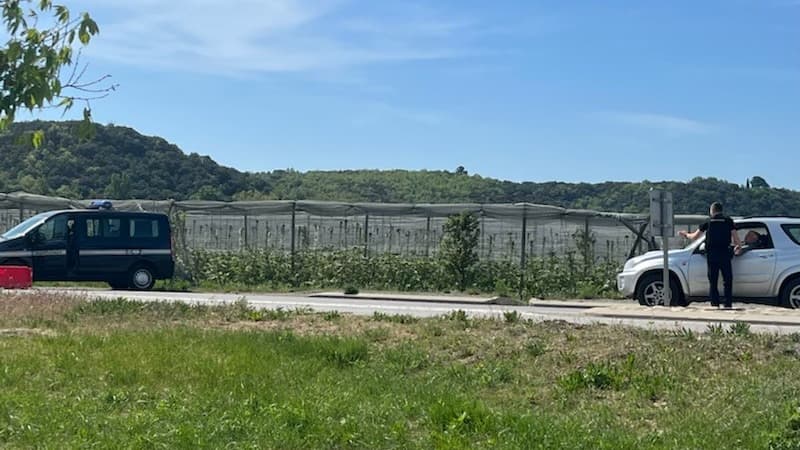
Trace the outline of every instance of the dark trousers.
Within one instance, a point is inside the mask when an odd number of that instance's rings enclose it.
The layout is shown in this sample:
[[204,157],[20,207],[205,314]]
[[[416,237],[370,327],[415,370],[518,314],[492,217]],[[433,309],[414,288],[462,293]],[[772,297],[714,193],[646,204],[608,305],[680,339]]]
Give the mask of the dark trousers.
[[724,292],[725,298],[725,307],[732,307],[732,269],[731,258],[729,254],[719,255],[713,255],[709,254],[707,260],[708,276],[710,290],[711,304],[717,306],[720,302],[718,284],[719,273],[721,272],[723,277]]

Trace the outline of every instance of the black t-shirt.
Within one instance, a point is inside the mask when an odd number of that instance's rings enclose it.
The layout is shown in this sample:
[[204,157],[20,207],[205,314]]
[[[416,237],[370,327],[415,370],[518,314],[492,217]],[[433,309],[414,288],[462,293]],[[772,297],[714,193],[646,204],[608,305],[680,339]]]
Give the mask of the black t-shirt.
[[733,220],[729,217],[718,214],[713,216],[706,222],[700,226],[700,230],[706,233],[706,248],[709,253],[727,253],[731,244],[731,232],[736,229]]

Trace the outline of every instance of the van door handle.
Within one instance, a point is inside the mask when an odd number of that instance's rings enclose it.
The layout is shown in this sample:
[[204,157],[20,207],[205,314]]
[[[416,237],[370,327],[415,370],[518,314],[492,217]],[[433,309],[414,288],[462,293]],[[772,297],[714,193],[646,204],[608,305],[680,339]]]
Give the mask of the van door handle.
[[772,258],[775,255],[770,254],[768,255],[760,255],[759,258],[764,259]]

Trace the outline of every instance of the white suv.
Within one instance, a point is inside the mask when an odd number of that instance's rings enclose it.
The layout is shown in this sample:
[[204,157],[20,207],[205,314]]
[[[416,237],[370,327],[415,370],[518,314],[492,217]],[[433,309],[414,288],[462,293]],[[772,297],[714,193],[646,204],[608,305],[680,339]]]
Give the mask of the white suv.
[[[756,232],[762,237],[752,249],[733,258],[733,296],[738,299],[760,299],[777,298],[785,307],[800,308],[800,218],[764,217],[735,220],[737,231],[743,243],[748,232]],[[669,251],[670,287],[672,294],[671,305],[686,305],[691,298],[708,298],[709,292],[704,236],[682,249]],[[637,299],[641,305],[652,306],[664,304],[663,277],[663,251],[654,251],[628,260],[617,277],[618,289],[624,296]],[[722,295],[722,276],[719,289]]]

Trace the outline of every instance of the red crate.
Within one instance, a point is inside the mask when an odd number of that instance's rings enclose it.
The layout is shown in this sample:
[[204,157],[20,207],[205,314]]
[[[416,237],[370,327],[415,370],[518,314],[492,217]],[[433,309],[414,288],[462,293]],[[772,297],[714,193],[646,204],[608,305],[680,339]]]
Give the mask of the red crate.
[[27,266],[0,266],[0,288],[13,289],[24,289],[32,287],[32,269]]

